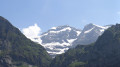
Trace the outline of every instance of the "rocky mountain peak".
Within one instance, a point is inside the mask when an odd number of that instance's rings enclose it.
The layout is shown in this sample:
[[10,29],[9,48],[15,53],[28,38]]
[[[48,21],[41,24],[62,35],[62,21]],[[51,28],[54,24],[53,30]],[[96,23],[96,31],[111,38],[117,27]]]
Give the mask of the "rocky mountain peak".
[[79,44],[85,45],[95,42],[99,36],[103,33],[105,29],[108,29],[105,27],[101,26],[90,23],[91,24],[87,24],[84,28],[83,30],[77,29],[68,25],[59,26],[57,27],[53,27],[46,32],[40,35],[41,36],[33,39],[32,40],[39,43],[40,45],[41,43],[43,47],[44,46],[50,55],[54,57],[55,55],[63,53],[67,50],[72,47],[74,47]]

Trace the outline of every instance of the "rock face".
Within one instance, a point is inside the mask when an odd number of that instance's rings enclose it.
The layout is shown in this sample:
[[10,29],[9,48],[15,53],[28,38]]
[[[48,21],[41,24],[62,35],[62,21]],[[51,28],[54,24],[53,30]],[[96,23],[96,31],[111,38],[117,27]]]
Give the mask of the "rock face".
[[78,45],[76,48],[70,49],[65,53],[56,57],[52,62],[51,65],[51,67],[57,67],[55,66],[60,67],[120,67],[120,63],[119,65],[120,59],[120,24],[115,24],[117,25],[114,25],[108,29],[103,33],[104,34],[100,36],[96,42],[90,45]]
[[10,25],[9,21],[4,18],[0,16],[0,67],[28,67],[30,65],[38,67],[48,67],[51,59],[47,52],[46,51],[42,46],[38,44],[33,42],[25,37],[18,29],[11,24]]

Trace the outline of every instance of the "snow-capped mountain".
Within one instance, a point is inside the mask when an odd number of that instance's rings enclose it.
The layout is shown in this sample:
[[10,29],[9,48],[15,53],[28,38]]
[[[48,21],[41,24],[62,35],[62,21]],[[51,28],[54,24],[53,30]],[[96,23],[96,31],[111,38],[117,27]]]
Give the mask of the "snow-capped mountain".
[[72,44],[77,38],[80,34],[81,32],[81,30],[71,27],[67,25],[65,25],[63,26],[53,27],[49,30],[46,32],[40,35],[42,36],[38,37],[37,37],[33,39],[32,40],[39,43],[40,44],[45,47],[47,51],[50,55],[54,57],[56,54],[62,54],[63,53],[70,48],[71,45],[72,47]]
[[73,44],[76,44],[73,46],[80,44],[81,45],[85,45],[95,42],[100,35],[102,35],[102,34],[106,29],[110,27],[111,26],[101,26],[90,23],[91,24],[86,25],[82,31],[81,33],[76,40],[76,42],[75,40]]
[[79,44],[84,45],[85,45],[95,42],[100,35],[108,28],[111,26],[99,26],[91,23],[87,25],[86,25],[83,30],[77,29],[73,27],[67,25],[55,27],[53,27],[49,30],[46,32],[42,34],[38,37],[32,38],[31,40],[40,44],[45,47],[45,48],[49,54],[53,57],[55,57],[55,55],[61,54],[68,50],[70,48],[74,47]]

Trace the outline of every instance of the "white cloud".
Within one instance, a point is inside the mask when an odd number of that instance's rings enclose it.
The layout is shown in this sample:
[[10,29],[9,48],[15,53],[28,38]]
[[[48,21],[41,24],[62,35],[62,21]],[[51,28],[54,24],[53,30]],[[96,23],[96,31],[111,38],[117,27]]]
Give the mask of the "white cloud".
[[22,31],[24,35],[28,38],[31,38],[38,37],[41,32],[41,31],[40,27],[36,24],[32,25],[34,26],[30,26],[27,28],[23,28]]

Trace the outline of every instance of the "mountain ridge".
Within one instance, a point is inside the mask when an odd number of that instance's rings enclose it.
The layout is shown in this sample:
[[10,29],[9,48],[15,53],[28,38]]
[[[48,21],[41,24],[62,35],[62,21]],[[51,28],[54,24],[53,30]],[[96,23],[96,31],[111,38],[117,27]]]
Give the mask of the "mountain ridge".
[[87,24],[84,28],[81,33],[81,35],[79,35],[77,39],[73,44],[77,44],[86,45],[92,43],[94,43],[101,34],[102,36],[102,34],[106,29],[110,27],[111,26],[101,26],[90,23],[91,24]]

